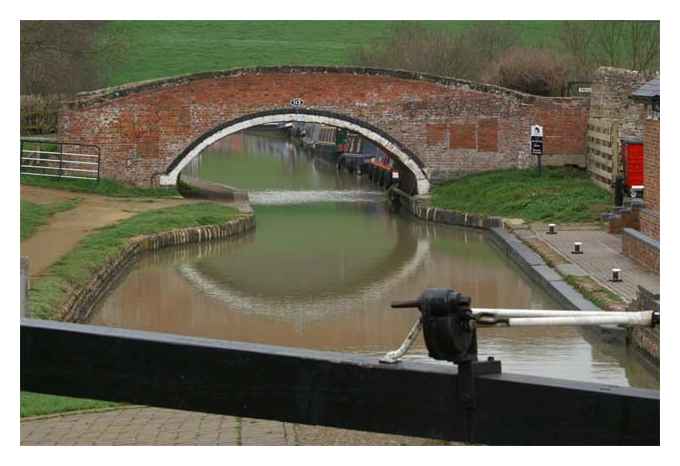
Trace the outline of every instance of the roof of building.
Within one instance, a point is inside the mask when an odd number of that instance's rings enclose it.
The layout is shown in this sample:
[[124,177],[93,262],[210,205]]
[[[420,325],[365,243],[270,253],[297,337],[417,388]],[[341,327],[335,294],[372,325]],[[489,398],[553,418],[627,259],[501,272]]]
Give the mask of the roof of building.
[[649,81],[632,93],[631,96],[634,98],[647,100],[656,99],[660,98],[660,79],[655,79],[650,81]]

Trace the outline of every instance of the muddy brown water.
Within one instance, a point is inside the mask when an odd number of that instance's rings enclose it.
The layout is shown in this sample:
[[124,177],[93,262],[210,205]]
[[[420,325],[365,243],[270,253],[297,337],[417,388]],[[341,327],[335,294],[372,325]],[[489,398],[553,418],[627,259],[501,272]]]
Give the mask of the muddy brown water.
[[[257,221],[256,231],[237,240],[206,243],[169,249],[144,256],[122,279],[94,313],[91,324],[287,346],[380,355],[399,346],[417,316],[417,311],[389,309],[390,301],[416,298],[427,287],[449,287],[470,295],[475,307],[553,309],[559,306],[491,244],[483,231],[426,223],[388,211],[382,194],[355,176],[339,174],[325,162],[280,136],[251,132],[228,137],[209,149],[190,168],[192,175],[251,190]],[[479,334],[479,356],[493,356],[502,361],[504,371],[626,386],[658,388],[658,374],[619,343],[607,343],[577,328],[548,328],[480,329]],[[421,337],[407,357],[427,361],[426,350]],[[267,188],[277,179],[275,189]]]

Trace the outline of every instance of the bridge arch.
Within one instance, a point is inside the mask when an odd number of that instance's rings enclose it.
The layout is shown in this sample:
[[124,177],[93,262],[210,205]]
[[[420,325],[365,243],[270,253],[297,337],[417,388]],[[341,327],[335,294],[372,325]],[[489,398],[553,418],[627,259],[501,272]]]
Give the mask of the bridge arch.
[[[428,192],[430,184],[458,177],[462,174],[502,168],[525,168],[535,163],[528,146],[530,125],[544,125],[546,162],[556,164],[584,156],[589,104],[588,99],[536,97],[495,86],[413,72],[352,67],[276,66],[213,71],[129,84],[79,94],[61,106],[58,122],[59,139],[99,145],[102,157],[101,176],[140,186],[174,182],[184,160],[190,160],[209,141],[264,122],[283,121],[317,121],[356,131],[393,154],[398,169],[416,180],[418,194]],[[291,101],[298,98],[304,101],[305,110],[289,107]]]
[[423,162],[407,148],[398,141],[382,130],[368,123],[355,118],[328,111],[324,111],[309,109],[276,109],[244,116],[230,121],[211,129],[200,136],[185,148],[170,164],[160,178],[160,185],[175,185],[179,175],[184,168],[206,148],[215,142],[234,133],[265,124],[271,123],[297,122],[322,124],[346,129],[361,135],[378,145],[398,160],[414,177],[416,194],[427,194],[430,189],[430,182],[426,174]]

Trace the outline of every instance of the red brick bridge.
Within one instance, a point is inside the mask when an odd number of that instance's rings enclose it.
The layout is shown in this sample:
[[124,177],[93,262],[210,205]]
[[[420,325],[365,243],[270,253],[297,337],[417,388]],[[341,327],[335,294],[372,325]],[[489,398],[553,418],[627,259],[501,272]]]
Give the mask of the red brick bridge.
[[[79,94],[62,107],[59,120],[59,139],[100,145],[102,155],[102,176],[138,185],[173,185],[185,165],[211,143],[232,133],[265,123],[291,121],[314,122],[346,128],[374,141],[391,154],[408,191],[421,194],[429,191],[431,183],[467,173],[500,168],[527,167],[535,162],[529,152],[529,131],[532,124],[544,125],[546,159],[558,159],[584,153],[589,101],[582,98],[550,98],[533,96],[495,86],[405,71],[342,67],[279,66],[207,72],[131,84]],[[291,99],[300,98],[305,104],[299,108],[291,107]]]

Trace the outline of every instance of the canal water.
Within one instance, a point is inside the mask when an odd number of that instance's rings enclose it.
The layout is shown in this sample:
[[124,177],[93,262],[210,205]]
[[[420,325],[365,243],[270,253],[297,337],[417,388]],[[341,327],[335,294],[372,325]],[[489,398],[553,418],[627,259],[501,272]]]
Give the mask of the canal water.
[[[378,356],[399,346],[417,317],[417,310],[390,310],[390,301],[416,298],[426,287],[448,287],[471,296],[474,307],[550,309],[559,306],[491,244],[483,231],[430,224],[390,212],[383,195],[363,179],[344,173],[337,173],[333,165],[303,149],[276,132],[252,131],[229,136],[210,147],[186,169],[191,175],[248,190],[256,213],[257,230],[237,240],[206,243],[172,248],[143,256],[102,303],[92,318],[93,324],[324,350],[344,351]],[[479,329],[478,338],[480,357],[493,356],[502,361],[503,371],[625,386],[658,388],[658,375],[621,344],[607,343],[577,328],[549,328]],[[430,361],[421,337],[407,357]]]

